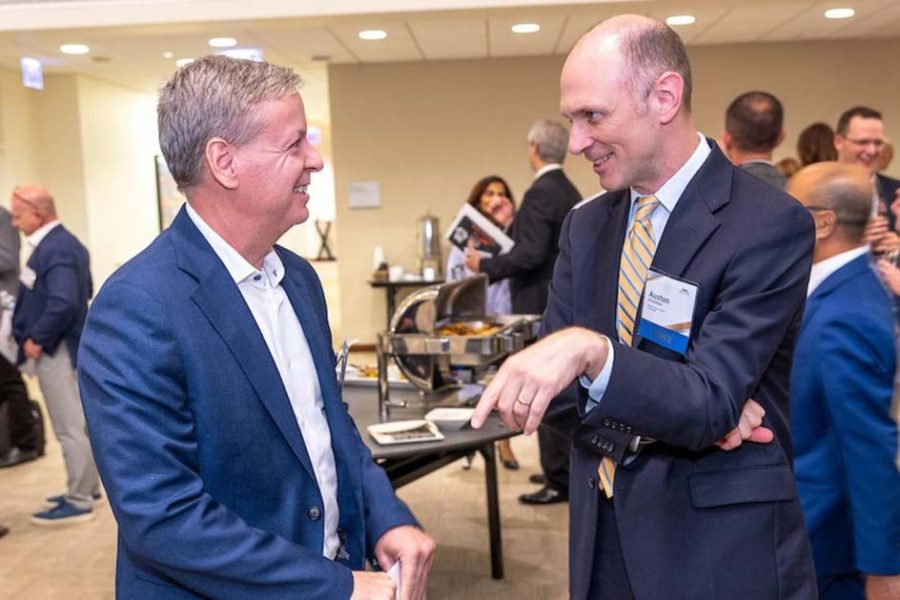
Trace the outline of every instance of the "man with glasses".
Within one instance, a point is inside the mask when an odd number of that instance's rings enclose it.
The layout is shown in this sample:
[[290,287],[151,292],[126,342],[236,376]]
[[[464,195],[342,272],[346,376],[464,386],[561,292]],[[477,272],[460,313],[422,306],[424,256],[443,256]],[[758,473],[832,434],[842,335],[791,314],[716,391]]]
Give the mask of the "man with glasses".
[[896,234],[896,218],[889,209],[900,187],[900,180],[891,178],[877,172],[880,154],[886,143],[882,115],[879,111],[863,106],[857,106],[847,110],[840,116],[836,129],[834,144],[838,154],[838,161],[847,164],[858,164],[867,169],[874,179],[876,197],[878,202],[873,212],[874,216],[866,233],[866,238],[876,253],[884,253],[900,245],[900,241]]

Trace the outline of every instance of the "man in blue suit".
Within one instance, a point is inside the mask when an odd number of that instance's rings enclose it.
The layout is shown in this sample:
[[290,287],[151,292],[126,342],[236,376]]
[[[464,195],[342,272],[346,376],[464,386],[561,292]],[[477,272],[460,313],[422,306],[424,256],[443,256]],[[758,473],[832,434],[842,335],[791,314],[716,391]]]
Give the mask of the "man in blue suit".
[[340,396],[322,286],[309,263],[274,243],[291,227],[307,220],[310,176],[322,168],[322,160],[309,139],[297,74],[286,67],[209,55],[179,69],[161,91],[158,108],[160,144],[171,173],[189,200],[171,225],[151,245],[113,275],[98,294],[87,321],[81,347],[80,382],[91,437],[119,531],[116,587],[119,598],[394,598],[394,586],[386,573],[363,571],[367,556],[386,570],[399,563],[402,598],[423,598],[434,547],[370,456]]
[[545,339],[508,359],[482,397],[473,421],[477,426],[494,405],[508,424],[533,432],[551,404],[575,404],[581,422],[573,433],[570,485],[570,594],[575,599],[813,599],[817,593],[811,555],[793,478],[787,410],[790,360],[803,306],[814,240],[812,218],[793,198],[729,163],[713,142],[698,133],[690,114],[691,70],[683,44],[673,29],[645,17],[625,15],[602,22],[575,43],[561,74],[561,112],[572,121],[569,150],[586,156],[607,192],[576,207],[566,220],[544,320]]
[[85,521],[93,518],[92,503],[99,495],[99,477],[85,429],[85,417],[79,398],[76,375],[79,342],[93,290],[87,250],[58,220],[53,198],[45,188],[35,185],[16,187],[12,197],[12,224],[26,235],[33,250],[25,266],[20,272],[20,284],[13,316],[13,334],[19,346],[18,364],[28,361],[36,373],[53,428],[62,448],[67,474],[67,491],[47,498],[49,509],[34,514],[31,519],[34,524],[51,526]]
[[863,232],[871,214],[873,191],[870,174],[862,166],[827,163],[813,164],[794,175],[789,190],[813,213],[816,223],[816,241],[807,304],[799,334],[791,378],[791,427],[795,442],[795,467],[799,492],[812,545],[821,598],[839,600],[883,600],[900,598],[900,476],[896,465],[898,429],[890,414],[896,361],[892,307],[889,297],[873,270]]

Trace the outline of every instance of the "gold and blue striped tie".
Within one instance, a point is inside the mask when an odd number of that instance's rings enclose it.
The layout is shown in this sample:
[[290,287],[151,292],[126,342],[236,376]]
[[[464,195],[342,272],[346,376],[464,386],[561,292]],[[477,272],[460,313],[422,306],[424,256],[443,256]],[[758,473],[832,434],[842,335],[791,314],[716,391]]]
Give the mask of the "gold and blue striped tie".
[[[637,313],[648,271],[654,256],[656,245],[652,224],[650,218],[653,212],[659,205],[657,198],[653,195],[637,198],[635,214],[631,228],[626,237],[621,256],[617,305],[617,332],[621,342],[628,345],[632,344]],[[598,469],[598,474],[602,488],[608,497],[612,499],[616,465],[611,458],[604,456]]]

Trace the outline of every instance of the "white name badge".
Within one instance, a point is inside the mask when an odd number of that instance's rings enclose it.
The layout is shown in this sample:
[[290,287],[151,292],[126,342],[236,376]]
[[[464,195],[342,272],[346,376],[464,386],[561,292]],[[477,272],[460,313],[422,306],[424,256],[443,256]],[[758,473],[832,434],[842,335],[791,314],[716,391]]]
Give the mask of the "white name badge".
[[690,338],[692,322],[699,286],[693,283],[671,277],[650,269],[644,289],[642,308],[638,330],[638,335],[668,349],[682,354],[686,353]]
[[22,284],[30,290],[32,290],[36,281],[36,275],[35,271],[25,265],[20,271],[19,279]]

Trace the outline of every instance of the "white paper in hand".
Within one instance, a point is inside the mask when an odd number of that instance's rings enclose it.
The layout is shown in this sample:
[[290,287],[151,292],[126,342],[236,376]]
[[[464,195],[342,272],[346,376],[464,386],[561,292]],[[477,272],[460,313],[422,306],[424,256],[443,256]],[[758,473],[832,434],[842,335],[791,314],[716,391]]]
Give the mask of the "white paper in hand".
[[388,575],[395,584],[396,590],[395,600],[400,600],[401,596],[400,568],[400,563],[398,560],[389,570],[387,573]]

